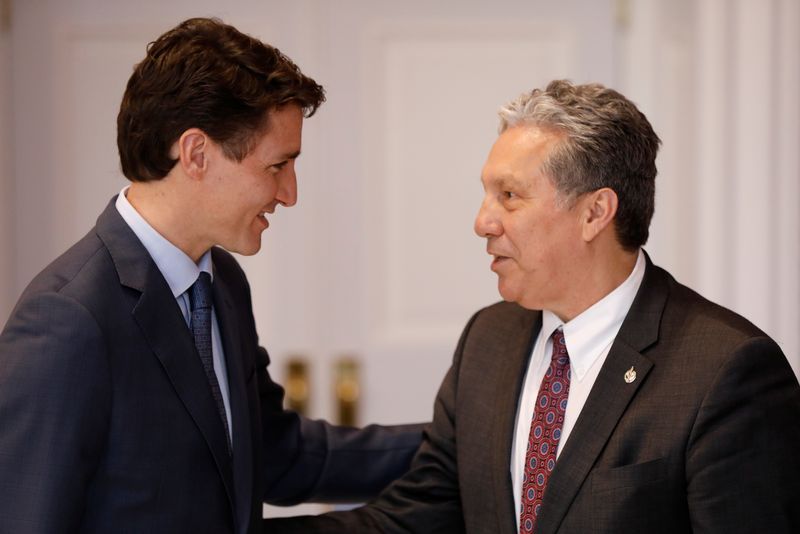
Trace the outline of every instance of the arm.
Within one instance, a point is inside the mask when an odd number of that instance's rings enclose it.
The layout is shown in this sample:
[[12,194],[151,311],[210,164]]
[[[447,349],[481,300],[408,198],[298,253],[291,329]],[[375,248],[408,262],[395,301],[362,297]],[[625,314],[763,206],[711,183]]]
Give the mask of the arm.
[[272,380],[268,372],[269,356],[266,350],[259,346],[252,309],[251,291],[245,274],[232,255],[215,247],[212,251],[218,276],[225,280],[234,301],[238,302],[244,342],[253,351],[261,425],[261,443],[254,445],[261,448],[262,467],[257,467],[261,475],[262,500],[273,504],[288,505],[311,501],[322,502],[362,502],[376,495],[393,480],[408,470],[409,464],[422,439],[422,425],[410,425],[387,427],[373,425],[362,430],[335,426],[322,421],[311,421],[283,408],[284,389]]
[[703,402],[687,445],[686,467],[688,503],[693,533],[745,533],[754,532],[789,533],[800,532],[800,387],[785,357],[775,343],[767,338],[755,338],[742,343],[719,371]]
[[434,420],[426,429],[422,444],[412,463],[411,470],[382,493],[377,500],[356,510],[311,516],[264,520],[265,532],[284,534],[315,532],[348,534],[354,532],[406,533],[413,532],[464,532],[464,527],[459,488],[456,443],[456,403],[460,362],[464,344],[473,321],[474,316],[463,333],[458,345],[453,362],[438,392],[434,407]]
[[288,505],[304,502],[362,502],[373,498],[390,483],[408,470],[412,458],[421,443],[423,425],[371,426],[360,429],[332,425],[324,421],[310,420],[282,408],[284,390],[271,380],[266,370],[269,357],[264,349],[260,349],[261,360],[258,366],[263,421],[266,492],[263,499],[273,504]]
[[109,372],[105,361],[103,340],[96,323],[87,310],[74,300],[56,293],[49,293],[24,299],[13,313],[0,338],[0,496],[0,522],[8,531],[35,534],[73,532],[77,530],[85,506],[87,490],[105,442],[110,400]]

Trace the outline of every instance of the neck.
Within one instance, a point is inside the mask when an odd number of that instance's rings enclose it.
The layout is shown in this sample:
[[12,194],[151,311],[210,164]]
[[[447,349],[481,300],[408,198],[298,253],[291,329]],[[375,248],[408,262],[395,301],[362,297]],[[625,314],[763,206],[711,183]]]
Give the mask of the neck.
[[201,227],[195,221],[195,214],[202,210],[196,209],[193,199],[177,188],[176,177],[169,175],[161,180],[146,182],[133,182],[127,191],[126,198],[147,223],[166,239],[181,250],[195,262],[210,248],[196,235],[195,228]]
[[620,247],[616,247],[612,250],[602,253],[595,251],[590,251],[589,257],[584,262],[577,262],[571,286],[570,297],[560,304],[559,309],[550,310],[565,322],[572,320],[620,286],[631,274],[635,266],[638,256],[638,249],[632,252],[624,250]]

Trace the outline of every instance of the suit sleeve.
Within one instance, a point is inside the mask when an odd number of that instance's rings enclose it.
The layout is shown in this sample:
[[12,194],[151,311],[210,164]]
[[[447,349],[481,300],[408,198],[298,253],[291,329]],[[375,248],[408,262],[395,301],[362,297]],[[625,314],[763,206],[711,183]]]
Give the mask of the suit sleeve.
[[693,533],[749,533],[753,532],[800,533],[800,387],[785,357],[775,343],[767,338],[756,338],[743,343],[719,371],[703,402],[687,446],[686,472],[688,504]]
[[455,434],[456,426],[456,400],[458,393],[458,376],[463,347],[473,321],[474,316],[463,333],[456,350],[453,363],[442,384],[435,400],[433,421],[425,430],[422,444],[413,461],[409,472],[389,487],[374,501],[358,509],[345,512],[336,512],[315,516],[273,519],[265,521],[265,531],[277,534],[290,534],[312,532],[330,533],[375,532],[394,534],[421,532],[464,532],[464,527],[459,485]]
[[[276,505],[289,505],[306,502],[344,503],[363,502],[374,497],[389,484],[408,470],[411,461],[421,442],[423,425],[368,426],[362,429],[332,425],[324,421],[312,420],[282,408],[283,389],[269,378],[265,366],[260,366],[264,375],[259,381],[262,386],[262,407],[264,418],[265,501]],[[263,358],[268,361],[267,353],[262,349]]]
[[36,534],[75,532],[80,522],[89,484],[102,450],[108,428],[110,397],[109,372],[104,356],[104,344],[97,324],[87,310],[74,300],[56,293],[48,293],[25,298],[16,308],[0,337],[0,496],[0,522],[3,531]]

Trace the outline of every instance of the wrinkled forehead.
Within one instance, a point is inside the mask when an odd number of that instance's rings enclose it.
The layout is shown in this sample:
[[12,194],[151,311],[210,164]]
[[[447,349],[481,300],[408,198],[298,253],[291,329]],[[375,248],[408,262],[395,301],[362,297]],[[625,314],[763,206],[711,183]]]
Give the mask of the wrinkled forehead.
[[507,129],[499,135],[492,147],[482,170],[481,179],[484,183],[502,181],[528,182],[534,175],[542,174],[542,167],[551,153],[564,137],[552,131],[529,125],[518,125]]

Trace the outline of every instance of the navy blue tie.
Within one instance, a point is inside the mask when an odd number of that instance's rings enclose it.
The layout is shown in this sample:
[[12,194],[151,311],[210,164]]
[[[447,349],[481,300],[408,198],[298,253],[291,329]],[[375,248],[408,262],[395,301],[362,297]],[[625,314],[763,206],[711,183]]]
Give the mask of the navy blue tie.
[[200,357],[211,391],[224,426],[229,454],[231,450],[230,436],[228,422],[221,391],[214,369],[213,358],[211,329],[212,323],[211,315],[212,307],[212,287],[210,274],[206,272],[201,272],[197,280],[190,289],[189,295],[191,310],[191,327],[196,347]]

